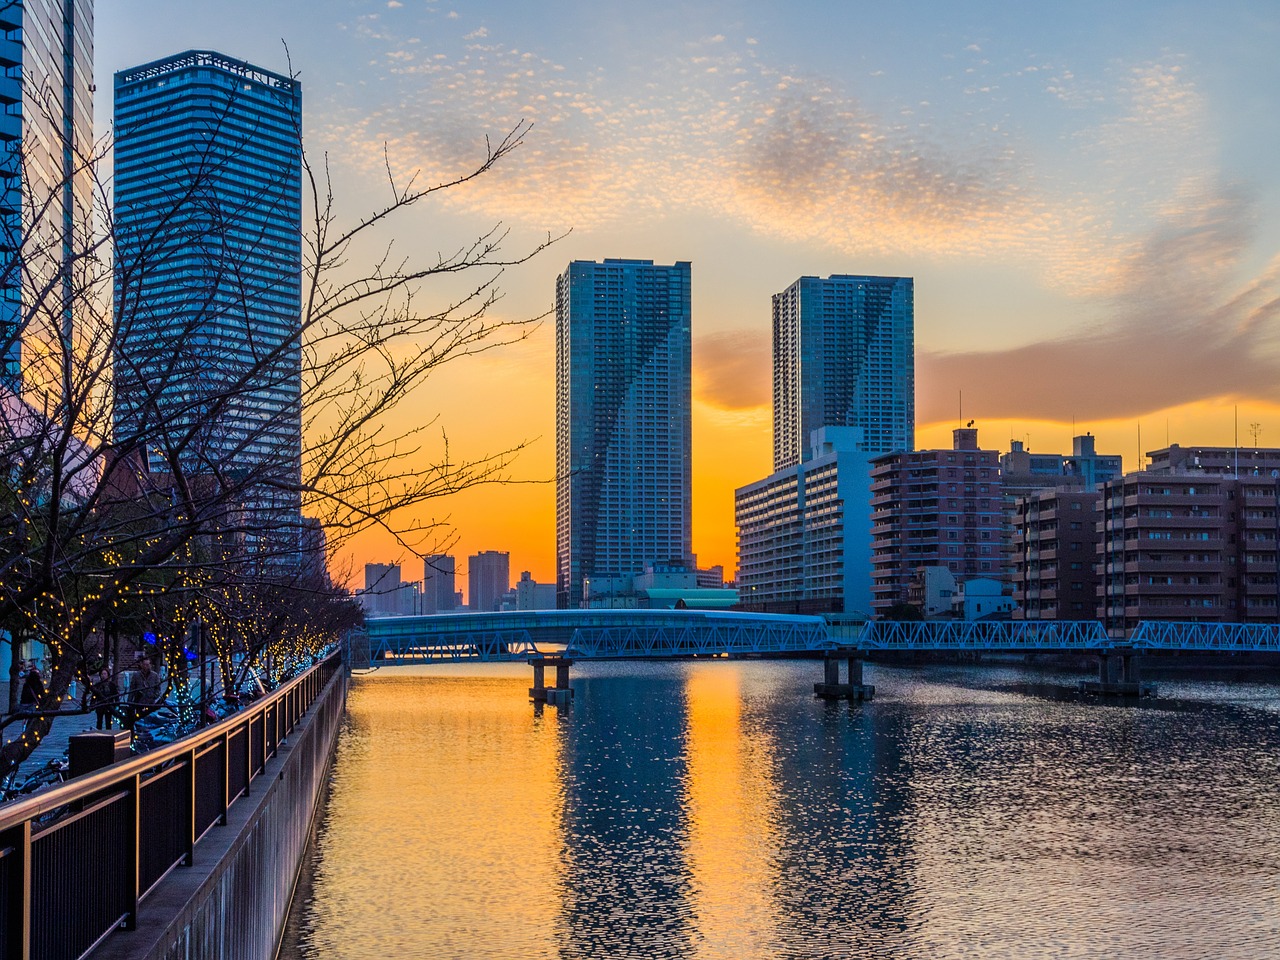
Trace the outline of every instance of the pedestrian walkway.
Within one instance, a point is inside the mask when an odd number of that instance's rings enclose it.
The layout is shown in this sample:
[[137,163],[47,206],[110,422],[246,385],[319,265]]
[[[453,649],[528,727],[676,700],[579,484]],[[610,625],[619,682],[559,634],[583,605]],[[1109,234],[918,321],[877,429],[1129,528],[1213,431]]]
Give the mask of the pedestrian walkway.
[[[20,769],[25,775],[33,772],[51,760],[64,757],[68,748],[69,738],[73,735],[95,728],[96,718],[92,712],[87,714],[68,714],[54,719],[49,732],[26,760],[22,762]],[[7,743],[21,736],[23,728],[22,722],[15,722],[6,730],[5,742]]]

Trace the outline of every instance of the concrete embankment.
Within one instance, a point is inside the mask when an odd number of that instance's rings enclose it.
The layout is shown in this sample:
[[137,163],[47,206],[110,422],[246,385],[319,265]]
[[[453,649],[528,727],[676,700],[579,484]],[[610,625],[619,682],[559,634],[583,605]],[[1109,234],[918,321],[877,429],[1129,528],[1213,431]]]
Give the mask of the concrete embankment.
[[197,846],[194,865],[175,868],[139,906],[137,930],[113,934],[92,955],[92,960],[263,960],[274,957],[287,916],[292,893],[331,763],[344,711],[348,677],[341,668],[253,783],[251,792],[228,809],[226,826],[213,827]]

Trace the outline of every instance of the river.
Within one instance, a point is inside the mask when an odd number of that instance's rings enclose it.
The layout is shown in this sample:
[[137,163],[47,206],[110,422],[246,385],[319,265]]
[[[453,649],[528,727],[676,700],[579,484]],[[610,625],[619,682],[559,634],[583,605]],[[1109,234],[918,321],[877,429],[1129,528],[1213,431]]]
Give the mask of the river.
[[529,669],[513,665],[386,669],[354,680],[334,768],[332,789],[282,955],[289,960],[343,958],[876,958],[1262,958],[1280,954],[1280,685],[1161,682],[1161,698],[1136,707],[1083,702],[1051,691],[1076,679],[1004,667],[867,667],[877,698],[867,705],[821,702],[811,695],[822,666],[814,661],[687,662],[575,665],[573,707],[537,709],[528,702]]

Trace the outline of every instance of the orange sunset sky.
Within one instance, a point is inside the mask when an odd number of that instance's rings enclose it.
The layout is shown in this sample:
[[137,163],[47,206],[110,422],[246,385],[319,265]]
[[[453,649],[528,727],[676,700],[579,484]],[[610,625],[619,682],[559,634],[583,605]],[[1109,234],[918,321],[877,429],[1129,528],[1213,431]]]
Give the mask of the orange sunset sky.
[[[976,420],[982,446],[1007,450],[1011,438],[1044,452],[1069,451],[1072,432],[1093,431],[1101,452],[1122,454],[1132,470],[1141,446],[1233,443],[1280,446],[1276,321],[1280,308],[1280,110],[1280,9],[1273,3],[892,4],[770,3],[531,4],[334,0],[256,4],[234,0],[196,9],[157,0],[120,0],[99,10],[97,50],[99,124],[110,125],[111,72],[194,46],[287,70],[282,36],[303,83],[308,151],[328,156],[343,211],[370,209],[385,200],[384,152],[394,171],[444,179],[479,159],[486,135],[500,135],[523,118],[535,124],[522,149],[482,181],[451,192],[397,230],[399,254],[430,257],[503,221],[512,254],[569,229],[563,241],[502,278],[497,318],[536,317],[551,308],[554,279],[570,260],[621,257],[693,262],[694,548],[702,565],[734,566],[733,489],[770,471],[769,297],[803,275],[859,273],[915,277],[918,446],[947,446],[959,416]],[[454,461],[529,442],[508,473],[518,484],[477,488],[424,510],[442,542],[461,558],[481,549],[510,551],[513,578],[526,568],[540,581],[554,580],[554,324],[546,321],[522,343],[458,362],[431,379],[395,416],[408,425],[430,422],[422,463],[437,455],[446,433]],[[341,546],[334,568],[355,571],[366,561],[403,561],[408,579],[422,575],[410,549],[376,531]],[[421,296],[447,298],[446,285]]]

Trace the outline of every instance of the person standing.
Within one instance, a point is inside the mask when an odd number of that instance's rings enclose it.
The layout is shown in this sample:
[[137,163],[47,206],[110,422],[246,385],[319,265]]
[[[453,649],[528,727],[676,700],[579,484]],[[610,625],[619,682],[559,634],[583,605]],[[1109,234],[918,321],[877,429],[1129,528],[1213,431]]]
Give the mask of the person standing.
[[38,708],[45,694],[46,690],[43,680],[35,661],[29,661],[20,696],[20,710],[25,713],[34,713]]
[[161,685],[160,676],[154,669],[150,658],[144,656],[139,659],[138,668],[129,678],[128,692],[129,698],[129,712],[131,721],[135,721],[138,717],[146,715],[160,700]]
[[97,721],[96,730],[112,730],[114,725],[114,713],[113,708],[117,702],[119,695],[119,689],[108,667],[104,667],[99,673],[91,687],[91,694]]

